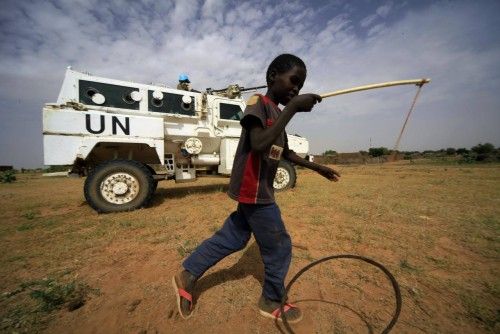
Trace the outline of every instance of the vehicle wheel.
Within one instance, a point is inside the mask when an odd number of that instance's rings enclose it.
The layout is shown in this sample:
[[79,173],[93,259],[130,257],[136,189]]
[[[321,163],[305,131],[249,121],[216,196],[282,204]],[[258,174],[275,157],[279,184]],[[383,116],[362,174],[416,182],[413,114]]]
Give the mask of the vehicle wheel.
[[153,188],[152,193],[154,194],[156,191],[158,184],[159,180],[154,178],[156,174],[153,168],[152,169],[149,165],[145,164],[145,166],[149,171],[153,177]]
[[85,181],[84,190],[85,197],[90,206],[100,213],[104,213],[135,210],[148,204],[152,197],[154,190],[154,181],[151,173],[143,164],[130,160],[114,160],[103,163],[94,168]]
[[279,163],[275,178],[273,184],[274,189],[277,191],[281,191],[289,189],[295,187],[296,179],[296,171],[294,166],[290,162],[282,159]]

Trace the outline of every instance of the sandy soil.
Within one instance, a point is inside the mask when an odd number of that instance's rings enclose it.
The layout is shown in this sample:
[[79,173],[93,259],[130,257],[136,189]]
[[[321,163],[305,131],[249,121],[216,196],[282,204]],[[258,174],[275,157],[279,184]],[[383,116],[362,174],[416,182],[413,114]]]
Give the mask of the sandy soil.
[[[256,303],[260,295],[263,270],[258,248],[252,238],[244,250],[228,257],[208,271],[197,283],[195,315],[187,321],[179,317],[171,279],[183,259],[195,246],[213,233],[236,205],[224,194],[228,179],[205,179],[189,185],[160,184],[151,207],[133,212],[104,215],[98,215],[85,203],[81,192],[82,180],[25,176],[16,184],[0,186],[0,197],[4,204],[0,212],[1,261],[0,278],[3,295],[0,304],[4,332],[93,333],[287,333],[282,325],[259,315]],[[343,180],[337,184],[332,184],[310,172],[300,170],[298,187],[277,197],[294,244],[293,257],[288,279],[312,261],[329,255],[352,253],[369,257],[384,264],[395,276],[401,287],[403,306],[400,318],[394,329],[394,333],[494,333],[499,331],[499,219],[500,167],[474,168],[387,165],[342,168]],[[379,333],[391,319],[395,306],[394,295],[389,281],[380,270],[362,262],[351,260],[336,260],[315,267],[299,278],[290,293],[290,300],[305,311],[304,321],[291,327],[297,333]],[[51,312],[41,312],[27,290],[10,295],[21,283],[51,277],[62,282],[74,281],[83,282],[96,291],[86,294],[84,306],[70,312],[65,305]]]

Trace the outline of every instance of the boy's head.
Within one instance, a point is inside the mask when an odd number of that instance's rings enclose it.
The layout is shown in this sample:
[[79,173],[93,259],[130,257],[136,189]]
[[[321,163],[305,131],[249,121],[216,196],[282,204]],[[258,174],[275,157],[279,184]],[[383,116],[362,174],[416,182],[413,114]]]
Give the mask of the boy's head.
[[307,72],[305,63],[297,56],[290,54],[281,54],[272,61],[267,70],[266,75],[266,79],[268,87],[268,91],[275,101],[284,105],[294,96],[297,95],[302,87],[306,77]]
[[266,80],[268,87],[272,82],[271,74],[275,73],[276,74],[280,74],[288,71],[295,66],[303,68],[306,73],[306,66],[304,62],[298,57],[294,55],[290,54],[281,54],[272,61],[268,67],[266,74]]

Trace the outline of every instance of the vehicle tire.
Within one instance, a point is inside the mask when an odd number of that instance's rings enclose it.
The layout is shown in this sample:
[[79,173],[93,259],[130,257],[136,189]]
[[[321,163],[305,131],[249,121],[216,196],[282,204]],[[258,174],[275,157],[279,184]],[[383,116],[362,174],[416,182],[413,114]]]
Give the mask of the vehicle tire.
[[153,177],[153,188],[152,193],[154,194],[156,191],[158,184],[159,180],[155,178],[156,173],[154,169],[148,165],[147,164],[143,165],[147,168]]
[[279,163],[275,178],[273,182],[273,186],[276,191],[283,191],[295,187],[296,181],[296,171],[294,166],[290,162],[282,159]]
[[141,163],[131,160],[111,160],[96,166],[85,180],[84,190],[85,198],[91,207],[100,213],[105,213],[135,210],[148,204],[152,197],[154,190],[154,180],[150,171]]

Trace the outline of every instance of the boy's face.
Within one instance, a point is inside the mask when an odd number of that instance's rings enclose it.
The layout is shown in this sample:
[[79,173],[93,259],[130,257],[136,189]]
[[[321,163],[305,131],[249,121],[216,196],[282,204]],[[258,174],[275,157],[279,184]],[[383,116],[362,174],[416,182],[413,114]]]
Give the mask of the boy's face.
[[299,66],[293,66],[289,71],[281,73],[271,73],[271,85],[268,87],[279,104],[285,105],[294,97],[299,94],[300,90],[302,87],[306,78],[306,73],[305,69]]

